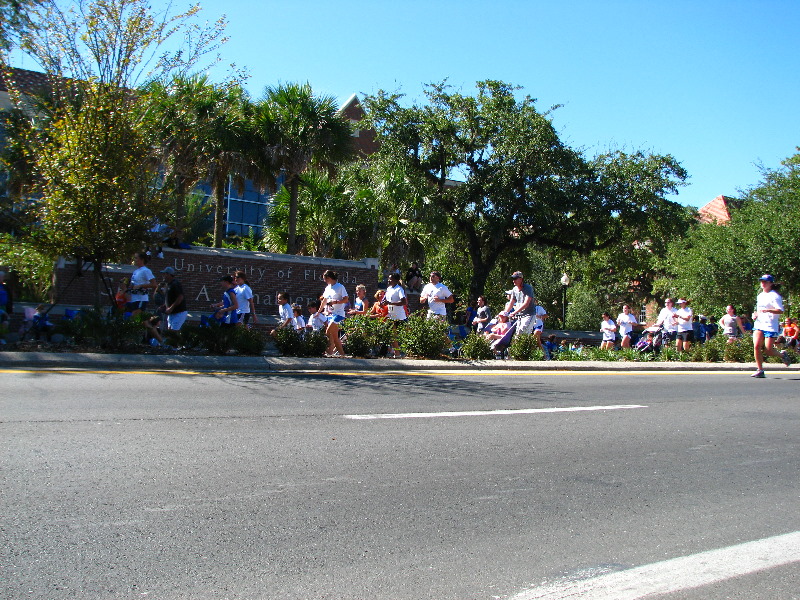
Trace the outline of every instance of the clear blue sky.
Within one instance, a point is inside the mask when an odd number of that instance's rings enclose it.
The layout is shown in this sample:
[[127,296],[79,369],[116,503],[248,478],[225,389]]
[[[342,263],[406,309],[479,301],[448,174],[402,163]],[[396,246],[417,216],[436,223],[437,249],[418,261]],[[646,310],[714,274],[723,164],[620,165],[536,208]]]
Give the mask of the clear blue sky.
[[[517,84],[538,101],[539,110],[563,103],[553,119],[564,140],[593,154],[609,148],[640,149],[675,155],[692,176],[676,200],[698,207],[719,194],[736,195],[737,190],[759,182],[758,162],[774,168],[800,144],[800,0],[627,0],[493,0],[402,0],[200,0],[206,20],[226,14],[231,41],[222,48],[223,61],[247,68],[251,75],[246,87],[257,97],[266,85],[292,81],[309,81],[316,92],[345,100],[353,93],[372,93],[379,89],[398,90],[419,99],[423,83],[445,79],[468,93],[477,80],[492,78]],[[211,74],[222,80],[219,69]]]

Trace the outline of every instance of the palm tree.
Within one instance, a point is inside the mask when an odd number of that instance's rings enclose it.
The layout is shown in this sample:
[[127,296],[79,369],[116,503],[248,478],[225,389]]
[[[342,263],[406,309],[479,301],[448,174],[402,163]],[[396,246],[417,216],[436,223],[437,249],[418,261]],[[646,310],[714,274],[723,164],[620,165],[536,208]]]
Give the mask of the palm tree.
[[185,211],[186,199],[200,181],[205,178],[211,187],[215,200],[214,225],[214,247],[220,247],[223,233],[225,188],[232,174],[239,181],[244,170],[244,157],[247,141],[246,126],[244,117],[246,100],[243,90],[236,84],[219,86],[210,83],[206,75],[174,77],[167,86],[155,82],[145,89],[152,99],[152,120],[160,138],[166,178],[175,195],[175,232],[181,238],[185,224]]
[[298,251],[297,238],[297,222],[299,187],[302,183],[301,175],[313,165],[333,172],[338,165],[355,156],[350,122],[338,112],[334,98],[327,96],[315,96],[309,84],[287,84],[266,88],[264,98],[253,107],[251,123],[259,148],[255,162],[270,171],[269,179],[276,179],[289,189],[289,196],[287,252],[293,254]]

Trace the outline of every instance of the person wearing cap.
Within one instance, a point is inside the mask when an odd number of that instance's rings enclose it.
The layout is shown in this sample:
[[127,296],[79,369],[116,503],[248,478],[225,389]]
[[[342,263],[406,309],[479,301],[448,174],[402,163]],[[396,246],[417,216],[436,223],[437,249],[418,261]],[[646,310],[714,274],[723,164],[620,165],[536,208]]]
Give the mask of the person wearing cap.
[[676,341],[676,349],[680,352],[688,352],[694,339],[694,334],[693,319],[694,317],[692,309],[688,306],[688,300],[681,298],[677,299],[678,309],[675,313],[675,317],[677,324]]
[[175,331],[179,331],[184,323],[188,315],[184,292],[181,283],[176,277],[176,272],[174,268],[168,266],[160,272],[164,277],[166,284],[165,302],[160,308],[160,312],[166,313],[167,329]]
[[662,339],[664,346],[676,339],[677,333],[677,321],[675,315],[677,311],[671,298],[667,298],[665,301],[665,307],[661,310],[657,319],[655,325],[662,328]]
[[505,309],[511,319],[517,319],[517,327],[516,334],[530,334],[533,329],[535,321],[534,304],[534,291],[532,286],[524,282],[523,272],[517,271],[511,275],[511,280],[515,286],[510,290],[511,295]]
[[454,298],[451,291],[445,285],[441,283],[441,273],[437,271],[431,271],[429,278],[429,283],[424,286],[420,294],[420,304],[428,304],[428,318],[437,318],[441,320],[446,320],[447,313],[445,305],[453,302]]
[[229,275],[225,275],[218,280],[223,291],[222,301],[211,306],[216,309],[213,317],[223,326],[229,327],[237,324],[237,309],[238,305],[234,289],[233,277]]
[[762,290],[757,296],[756,309],[752,316],[754,321],[753,338],[754,356],[757,367],[757,371],[750,377],[759,378],[764,378],[763,359],[765,354],[769,356],[779,356],[787,368],[791,361],[785,349],[779,353],[773,344],[780,333],[780,316],[785,311],[782,298],[775,288],[776,286],[772,275],[765,274],[759,279]]

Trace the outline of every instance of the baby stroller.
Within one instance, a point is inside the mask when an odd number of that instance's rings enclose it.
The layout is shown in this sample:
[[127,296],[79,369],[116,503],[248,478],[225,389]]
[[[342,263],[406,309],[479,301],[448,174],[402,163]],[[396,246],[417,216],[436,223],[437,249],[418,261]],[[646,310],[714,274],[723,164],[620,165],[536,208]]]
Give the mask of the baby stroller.
[[[662,327],[658,326],[654,326],[644,329],[634,348],[640,353],[645,354],[651,353],[658,354],[663,344]],[[652,333],[652,340],[648,341],[649,333]]]

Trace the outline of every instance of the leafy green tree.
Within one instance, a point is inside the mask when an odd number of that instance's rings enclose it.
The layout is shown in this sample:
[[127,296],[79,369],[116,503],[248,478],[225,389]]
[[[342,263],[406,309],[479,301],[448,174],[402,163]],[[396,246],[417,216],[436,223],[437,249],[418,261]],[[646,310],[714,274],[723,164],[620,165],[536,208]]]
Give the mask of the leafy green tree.
[[[141,91],[149,99],[148,115],[158,139],[162,156],[165,178],[164,187],[174,193],[175,213],[172,225],[176,235],[180,240],[185,238],[186,201],[201,179],[212,170],[211,165],[221,153],[218,147],[228,142],[226,131],[234,129],[231,142],[235,144],[237,132],[240,138],[244,127],[241,108],[242,95],[239,90],[232,94],[225,86],[216,86],[203,74],[186,75],[177,73],[169,82],[155,81],[150,83]],[[223,192],[227,176],[223,171],[213,180]],[[222,219],[220,214],[215,223]]]
[[401,97],[380,92],[363,102],[380,141],[382,154],[403,165],[426,182],[431,203],[450,218],[453,227],[462,234],[471,263],[470,298],[483,293],[488,277],[500,257],[507,252],[522,253],[529,244],[586,252],[615,244],[624,225],[645,221],[647,211],[668,201],[663,196],[676,190],[687,174],[671,156],[611,153],[589,160],[560,140],[547,113],[537,112],[532,98],[516,99],[516,88],[499,81],[478,82],[475,97],[450,92],[445,84],[432,84],[426,88],[427,105],[401,107]]
[[7,51],[11,49],[20,36],[30,29],[34,25],[31,21],[30,14],[32,7],[39,3],[39,0],[0,0],[0,51]]
[[742,207],[731,209],[731,222],[724,224],[697,224],[686,237],[671,244],[666,262],[667,274],[657,284],[666,291],[672,291],[691,297],[696,310],[718,314],[729,303],[749,309],[753,306],[757,291],[756,280],[762,273],[770,273],[788,287],[781,292],[786,297],[800,288],[800,258],[797,241],[800,237],[800,221],[793,216],[800,214],[800,152],[782,161],[782,167],[775,169],[763,169],[763,180],[744,192]]
[[291,83],[267,88],[263,99],[252,108],[252,127],[257,140],[256,163],[261,165],[262,171],[270,171],[270,181],[282,178],[281,184],[289,190],[288,226],[286,247],[289,254],[298,253],[297,234],[298,200],[303,173],[313,166],[334,172],[337,166],[353,158],[355,153],[350,122],[339,113],[333,98],[328,96],[315,96],[309,84],[300,85]]
[[[21,36],[21,47],[43,67],[51,82],[51,104],[46,108],[48,124],[32,132],[27,149],[39,179],[41,235],[37,237],[46,251],[92,259],[99,286],[101,262],[125,257],[148,241],[153,226],[165,219],[167,211],[157,184],[158,167],[157,140],[147,117],[147,96],[132,92],[139,81],[168,78],[173,73],[191,68],[218,46],[224,21],[208,26],[195,24],[198,6],[174,17],[168,11],[154,12],[146,0],[43,0],[29,11],[34,26]],[[20,89],[14,89],[12,78],[11,94],[19,109],[31,112],[31,104]],[[185,44],[174,44],[176,37],[185,34],[190,38]]]

